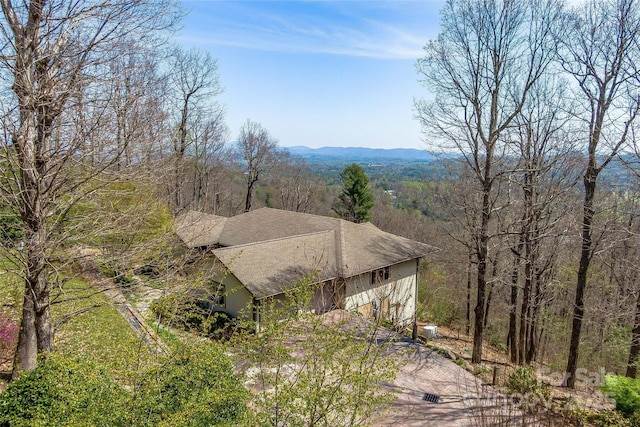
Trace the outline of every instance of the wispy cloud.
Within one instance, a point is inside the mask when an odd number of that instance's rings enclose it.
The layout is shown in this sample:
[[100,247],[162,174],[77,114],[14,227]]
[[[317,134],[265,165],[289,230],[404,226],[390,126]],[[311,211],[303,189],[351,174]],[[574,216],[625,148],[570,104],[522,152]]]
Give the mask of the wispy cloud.
[[225,1],[208,3],[186,2],[187,7],[194,9],[194,13],[202,13],[206,9],[203,16],[196,18],[201,24],[193,28],[186,28],[183,38],[192,43],[228,46],[246,49],[303,54],[324,54],[389,59],[414,59],[421,55],[422,47],[429,37],[434,37],[433,29],[429,21],[437,21],[440,2],[360,1],[338,2],[232,2]]

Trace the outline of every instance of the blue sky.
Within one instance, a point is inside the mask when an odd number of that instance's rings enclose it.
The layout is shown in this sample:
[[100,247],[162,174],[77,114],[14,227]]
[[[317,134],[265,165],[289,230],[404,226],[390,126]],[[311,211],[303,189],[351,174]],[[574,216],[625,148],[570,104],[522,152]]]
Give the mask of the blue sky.
[[232,140],[236,138],[241,125],[248,119],[261,123],[283,146],[305,145],[310,147],[339,146],[382,148],[423,148],[419,124],[413,117],[413,98],[427,96],[426,90],[418,83],[414,65],[428,39],[437,37],[442,0],[384,1],[272,1],[218,0],[208,1],[182,0],[188,12],[177,41],[187,47],[197,47],[210,52],[218,61],[220,78],[225,91],[218,100],[225,106]]

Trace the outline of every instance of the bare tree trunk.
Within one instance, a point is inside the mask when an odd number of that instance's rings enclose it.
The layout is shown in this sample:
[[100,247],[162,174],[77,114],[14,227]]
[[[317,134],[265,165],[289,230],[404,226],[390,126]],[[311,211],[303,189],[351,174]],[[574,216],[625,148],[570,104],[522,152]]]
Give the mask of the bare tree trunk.
[[492,280],[489,286],[489,291],[487,296],[486,303],[485,313],[483,321],[484,327],[486,328],[488,324],[489,316],[493,294],[495,286],[495,282],[498,272],[499,253],[497,253],[492,261]]
[[469,251],[468,257],[467,274],[467,284],[466,307],[466,334],[470,336],[471,312],[471,289],[472,273],[471,268],[473,259],[473,255],[470,249]]
[[593,204],[595,195],[597,174],[594,167],[590,163],[585,174],[584,180],[585,192],[583,207],[582,238],[580,263],[577,278],[576,291],[573,315],[572,328],[567,366],[566,371],[569,376],[567,382],[567,386],[571,388],[575,388],[575,378],[578,361],[581,330],[584,313],[584,296],[587,283],[587,276],[592,254],[592,225],[594,213]]
[[532,285],[532,258],[531,243],[528,236],[525,243],[525,263],[523,295],[520,313],[520,321],[518,339],[518,364],[524,364],[525,360],[526,343],[527,329],[529,328],[530,296]]
[[[24,275],[25,291],[23,313],[13,374],[15,378],[21,370],[32,370],[35,366],[38,352],[53,350],[53,333],[49,305],[49,287],[46,274],[47,258],[46,250],[47,242],[46,208],[48,204],[43,200],[43,191],[51,184],[44,178],[45,172],[42,167],[46,164],[43,154],[50,143],[47,136],[48,131],[44,131],[36,143],[35,136],[31,139],[25,138],[21,143],[20,153],[22,166],[21,171],[24,191],[23,204],[21,208],[23,218],[27,218],[26,223],[28,232],[27,237],[27,267]],[[26,131],[26,135],[32,135],[31,131]]]
[[628,360],[626,372],[625,376],[632,378],[636,378],[637,376],[638,363],[640,363],[639,357],[640,355],[640,291],[638,291],[638,296],[636,302],[634,321],[634,326],[632,332],[632,337]]
[[254,185],[256,181],[248,181],[247,186],[247,191],[245,199],[245,207],[244,211],[247,212],[251,211],[252,205],[252,201]]
[[521,232],[517,248],[514,252],[514,259],[512,268],[511,281],[510,303],[509,326],[508,338],[510,357],[511,363],[518,363],[518,357],[517,326],[517,306],[519,290],[518,286],[521,260],[521,253],[524,242],[524,236]]
[[37,365],[37,355],[38,351],[37,342],[38,341],[35,320],[35,304],[33,292],[27,291],[24,295],[23,302],[22,317],[15,356],[14,360],[12,378],[16,379],[19,375],[21,371],[27,371],[35,369]]
[[531,309],[531,313],[529,321],[529,328],[527,340],[526,358],[524,363],[529,364],[535,360],[537,355],[538,343],[537,337],[538,335],[538,320],[542,302],[542,283],[541,274],[537,273],[536,277],[534,289],[533,305]]
[[479,364],[482,360],[483,337],[484,323],[483,325],[486,287],[487,265],[487,258],[489,234],[489,224],[491,217],[491,213],[492,173],[491,167],[493,159],[493,152],[489,148],[486,155],[484,170],[482,213],[481,227],[479,235],[477,253],[478,266],[477,285],[477,297],[476,306],[474,310],[475,317],[474,322],[474,333],[472,363]]

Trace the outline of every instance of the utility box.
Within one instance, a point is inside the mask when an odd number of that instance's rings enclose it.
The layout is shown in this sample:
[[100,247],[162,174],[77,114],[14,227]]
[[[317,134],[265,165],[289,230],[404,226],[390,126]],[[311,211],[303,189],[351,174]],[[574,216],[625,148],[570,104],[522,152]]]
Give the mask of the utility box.
[[436,337],[437,335],[437,326],[433,325],[426,325],[428,326],[424,326],[422,332],[422,336],[426,338],[427,339],[432,339]]

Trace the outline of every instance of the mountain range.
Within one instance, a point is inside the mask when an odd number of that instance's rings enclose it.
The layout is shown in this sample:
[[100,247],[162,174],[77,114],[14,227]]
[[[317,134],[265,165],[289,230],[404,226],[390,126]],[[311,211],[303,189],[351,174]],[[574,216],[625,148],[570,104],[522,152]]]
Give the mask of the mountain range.
[[353,162],[363,162],[368,163],[382,161],[395,161],[428,162],[435,159],[434,155],[425,150],[401,148],[389,149],[381,149],[350,147],[331,147],[311,148],[303,146],[286,147],[291,154],[301,157],[310,163],[330,161]]

